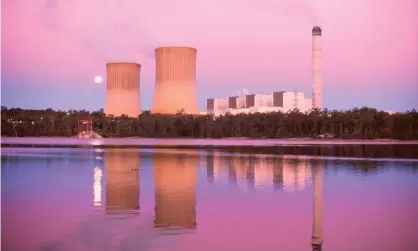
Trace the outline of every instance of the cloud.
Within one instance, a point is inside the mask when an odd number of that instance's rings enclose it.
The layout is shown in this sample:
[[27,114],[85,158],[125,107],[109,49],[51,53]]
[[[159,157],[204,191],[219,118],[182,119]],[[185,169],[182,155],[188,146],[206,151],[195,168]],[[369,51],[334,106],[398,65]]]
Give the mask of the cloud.
[[[247,0],[218,0],[206,1],[184,0],[171,1],[159,0],[127,0],[123,1],[81,0],[66,1],[62,0],[45,0],[38,16],[45,28],[69,38],[78,46],[90,54],[93,59],[98,61],[109,60],[131,60],[138,57],[154,58],[154,47],[171,44],[188,45],[192,46],[201,40],[201,36],[206,38],[209,31],[214,38],[230,40],[235,36],[249,39],[248,35],[252,28],[239,25],[248,18],[260,19],[275,15],[290,16],[311,22],[315,14],[312,7],[307,0],[267,0],[263,1]],[[218,31],[221,25],[224,31]]]

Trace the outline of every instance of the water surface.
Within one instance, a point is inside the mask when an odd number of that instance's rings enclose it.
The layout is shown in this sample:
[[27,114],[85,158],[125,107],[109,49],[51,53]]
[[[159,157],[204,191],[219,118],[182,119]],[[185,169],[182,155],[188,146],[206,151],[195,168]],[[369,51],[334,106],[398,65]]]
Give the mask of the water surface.
[[397,159],[338,157],[259,154],[248,152],[229,152],[214,150],[146,149],[109,149],[3,148],[1,161],[2,179],[2,251],[54,250],[61,251],[87,250],[91,251],[122,250],[158,251],[163,250],[203,250],[235,250],[239,251],[268,250],[298,251],[305,250],[343,251],[347,250],[418,251],[418,240],[416,236],[418,229],[418,159]]

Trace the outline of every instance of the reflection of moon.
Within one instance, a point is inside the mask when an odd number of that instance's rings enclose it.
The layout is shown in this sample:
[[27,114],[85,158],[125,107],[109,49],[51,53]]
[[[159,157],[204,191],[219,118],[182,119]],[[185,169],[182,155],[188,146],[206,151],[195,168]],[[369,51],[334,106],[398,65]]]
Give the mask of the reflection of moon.
[[95,76],[94,81],[96,81],[94,82],[98,84],[102,83],[103,79],[101,76]]
[[95,206],[100,206],[101,204],[101,189],[102,191],[101,184],[102,172],[100,168],[96,167],[94,169],[94,183],[93,187],[94,203]]

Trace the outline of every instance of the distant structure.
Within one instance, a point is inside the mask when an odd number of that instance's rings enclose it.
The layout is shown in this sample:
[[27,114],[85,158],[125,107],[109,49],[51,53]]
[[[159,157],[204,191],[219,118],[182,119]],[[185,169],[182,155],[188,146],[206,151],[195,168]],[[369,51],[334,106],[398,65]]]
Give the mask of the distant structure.
[[312,30],[312,46],[313,68],[313,82],[312,105],[313,108],[318,108],[323,109],[322,84],[322,46],[321,42],[322,32],[321,28],[319,26],[315,26]]
[[140,71],[141,65],[136,63],[122,62],[106,63],[107,75],[107,88],[104,112],[108,115],[120,116],[124,114],[130,117],[137,117],[141,113],[140,96]]
[[76,137],[79,138],[85,139],[86,138],[102,138],[102,136],[97,133],[93,131],[92,122],[91,120],[78,120],[78,125],[77,130],[78,128],[78,133]]
[[207,99],[206,104],[206,111],[201,114],[212,114],[216,116],[222,115],[228,113],[234,114],[245,113],[256,113],[275,112],[280,111],[285,112],[297,109],[302,112],[306,112],[311,109],[312,101],[305,98],[305,94],[301,92],[293,92],[282,91],[278,92],[274,92],[271,94],[250,94],[238,96],[231,96],[225,99]]
[[197,98],[196,75],[196,59],[197,51],[195,48],[185,47],[160,47],[155,50],[156,66],[156,72],[155,93],[152,110],[152,113],[169,114],[174,114],[180,111],[190,114],[199,114],[199,110]]
[[90,137],[93,132],[92,125],[92,121],[90,120],[78,120],[78,138],[90,138]]

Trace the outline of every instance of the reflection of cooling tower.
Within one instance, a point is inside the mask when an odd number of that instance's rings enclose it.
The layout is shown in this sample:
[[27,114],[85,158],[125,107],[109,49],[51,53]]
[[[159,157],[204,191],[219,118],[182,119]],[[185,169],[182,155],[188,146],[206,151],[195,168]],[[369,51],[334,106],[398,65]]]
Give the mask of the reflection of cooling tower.
[[155,53],[156,59],[156,78],[154,100],[152,111],[153,113],[174,114],[183,109],[185,113],[198,114],[199,110],[197,98],[196,79],[196,59],[197,49],[186,47],[162,47],[156,49]]
[[322,31],[319,26],[315,26],[312,30],[312,46],[313,68],[313,83],[312,104],[312,108],[322,108],[323,104],[322,103],[322,47],[321,43]]
[[155,219],[154,223],[156,228],[173,229],[194,229],[196,226],[196,190],[197,174],[199,162],[199,157],[196,152],[188,153],[177,151],[169,153],[165,149],[163,153],[158,151],[152,156],[152,161],[155,191]]
[[313,220],[312,243],[312,251],[321,251],[322,247],[322,194],[323,172],[321,164],[316,164],[313,168]]
[[119,116],[123,114],[133,117],[137,117],[141,113],[140,100],[140,65],[135,63],[106,63],[107,73],[107,85],[106,100],[104,112],[109,115]]
[[139,210],[139,155],[136,151],[124,150],[106,150],[104,153],[104,164],[106,175],[106,212],[114,212],[130,210]]

